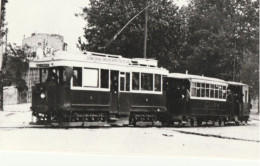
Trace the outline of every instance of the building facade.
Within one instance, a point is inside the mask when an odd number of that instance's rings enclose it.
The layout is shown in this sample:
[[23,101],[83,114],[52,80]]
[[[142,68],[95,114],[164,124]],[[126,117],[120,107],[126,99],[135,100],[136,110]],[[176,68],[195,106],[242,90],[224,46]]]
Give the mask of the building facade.
[[[36,34],[34,32],[31,36],[23,39],[22,44],[24,46],[28,46],[29,50],[29,52],[34,53],[34,55],[37,57],[32,57],[31,61],[34,58],[38,58],[42,56],[46,56],[47,53],[49,48],[51,48],[51,53],[58,51],[67,51],[67,43],[64,42],[64,37],[60,35],[54,34],[50,34],[40,33]],[[26,80],[28,87],[27,98],[27,102],[31,102],[32,94],[32,86],[34,86],[36,82],[34,81],[37,80],[38,75],[38,71],[34,71],[32,70],[28,72]]]
[[23,39],[22,45],[24,46],[28,45],[32,52],[36,52],[37,50],[37,49],[41,48],[43,50],[48,46],[52,47],[53,49],[53,51],[66,51],[67,49],[67,43],[64,42],[64,37],[56,34],[47,34],[41,33],[37,34],[33,33],[30,37],[26,38]]

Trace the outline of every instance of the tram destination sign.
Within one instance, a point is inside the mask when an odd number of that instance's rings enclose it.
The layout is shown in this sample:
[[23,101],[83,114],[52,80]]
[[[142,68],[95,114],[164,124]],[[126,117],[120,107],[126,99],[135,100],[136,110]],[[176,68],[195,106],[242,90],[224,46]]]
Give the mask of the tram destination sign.
[[49,64],[36,64],[36,67],[45,68],[49,67]]
[[88,56],[87,55],[86,60],[89,61],[101,63],[114,64],[122,64],[127,65],[131,64],[131,60],[126,58],[120,58],[122,57],[118,58],[106,57],[92,56]]

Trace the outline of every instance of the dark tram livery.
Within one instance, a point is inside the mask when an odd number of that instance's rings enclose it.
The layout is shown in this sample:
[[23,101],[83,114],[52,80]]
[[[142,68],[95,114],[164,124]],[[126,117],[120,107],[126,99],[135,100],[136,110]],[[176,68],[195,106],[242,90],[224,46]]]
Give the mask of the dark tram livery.
[[242,122],[246,123],[249,117],[249,112],[248,85],[240,83],[232,82],[227,82],[223,80],[219,79],[201,76],[187,74],[175,73],[170,73],[165,80],[165,92],[167,97],[167,101],[166,103],[170,117],[170,122],[172,123],[177,122],[182,123],[184,122],[187,126],[200,125],[204,122],[212,121],[216,125],[223,125],[228,122],[232,121],[237,123]]
[[158,66],[156,60],[136,58],[131,59],[120,56],[90,52],[80,53],[56,52],[55,54],[40,58],[36,58],[30,62],[30,72],[35,74],[31,78],[33,86],[32,91],[32,114],[36,119],[36,124],[40,124],[65,127],[86,126],[123,125],[135,125],[140,122],[154,124],[154,122],[159,122],[163,125],[172,125],[176,123],[190,125],[200,125],[206,122],[214,122],[214,124],[223,125],[228,122],[232,122],[239,123],[248,121],[250,109],[249,97],[249,86],[244,84],[235,82],[229,82],[219,79],[187,74],[174,73],[170,73],[165,69]]
[[76,54],[65,52],[58,52],[54,55],[30,62],[30,69],[35,72],[39,72],[39,77],[32,91],[32,111],[38,124],[49,124],[63,126],[86,126],[111,124],[130,125],[136,125],[137,121],[148,122],[163,121],[166,112],[165,97],[162,90],[163,76],[168,75],[168,70],[157,67],[157,60],[141,59],[136,58],[134,59],[123,58],[122,56],[103,54],[90,52]]

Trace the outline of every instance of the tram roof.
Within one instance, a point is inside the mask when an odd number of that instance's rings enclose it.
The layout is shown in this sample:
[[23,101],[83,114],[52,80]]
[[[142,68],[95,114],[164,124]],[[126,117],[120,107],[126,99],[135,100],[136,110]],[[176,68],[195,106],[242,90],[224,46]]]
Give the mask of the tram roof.
[[228,84],[238,86],[247,86],[249,85],[239,82],[227,81]]
[[[133,67],[155,69],[167,70],[164,68],[159,68],[158,65],[158,61],[153,59],[135,58],[125,58],[120,55],[105,54],[101,53],[91,52],[75,52],[59,51],[53,55],[47,56],[49,57],[44,56],[41,58],[36,58],[32,61],[30,62],[30,66],[31,68],[35,67],[39,67],[50,64],[53,66],[60,66],[61,64],[64,66],[70,66],[81,65],[85,63],[90,63],[103,66],[109,65],[127,67]],[[168,69],[166,73],[168,74]]]
[[170,73],[169,72],[168,77],[172,78],[181,79],[189,79],[195,82],[202,82],[209,83],[213,84],[211,83],[217,83],[226,84],[228,83],[224,80],[216,78],[202,76],[189,74],[177,73]]

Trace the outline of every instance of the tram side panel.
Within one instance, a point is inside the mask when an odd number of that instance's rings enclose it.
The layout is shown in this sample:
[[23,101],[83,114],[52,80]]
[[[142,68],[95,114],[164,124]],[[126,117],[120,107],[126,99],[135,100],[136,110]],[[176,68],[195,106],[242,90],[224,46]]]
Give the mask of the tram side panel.
[[109,111],[109,104],[110,92],[93,91],[79,90],[71,90],[70,95],[72,109],[76,111],[76,110],[83,111]]
[[224,101],[218,101],[200,100],[195,100],[191,99],[189,102],[189,108],[190,106],[189,112],[190,110],[189,116],[192,117],[196,117],[196,118],[204,121],[211,120],[215,120],[215,118],[219,118],[226,119],[229,115],[229,113],[227,109],[228,108],[228,104]]

